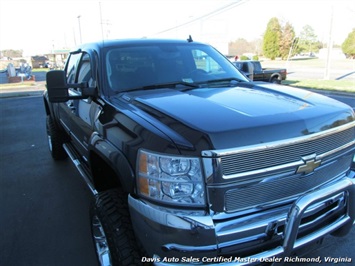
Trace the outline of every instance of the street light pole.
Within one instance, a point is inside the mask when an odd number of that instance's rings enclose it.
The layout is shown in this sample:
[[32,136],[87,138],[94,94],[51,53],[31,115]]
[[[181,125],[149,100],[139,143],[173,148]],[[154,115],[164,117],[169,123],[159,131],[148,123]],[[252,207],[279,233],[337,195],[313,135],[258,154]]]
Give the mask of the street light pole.
[[82,40],[81,27],[80,20],[81,16],[80,15],[76,18],[78,18],[79,30],[80,44],[82,44]]
[[329,80],[330,78],[331,58],[331,54],[333,46],[333,24],[334,8],[332,4],[331,9],[330,24],[328,40],[327,51],[326,67],[325,69],[324,78],[325,80]]

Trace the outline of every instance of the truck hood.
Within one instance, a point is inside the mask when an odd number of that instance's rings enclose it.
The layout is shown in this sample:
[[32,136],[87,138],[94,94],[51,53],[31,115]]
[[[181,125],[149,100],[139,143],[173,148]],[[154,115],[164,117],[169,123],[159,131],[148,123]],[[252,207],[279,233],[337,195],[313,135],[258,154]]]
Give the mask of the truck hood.
[[[174,89],[161,89],[145,91],[138,91],[127,93],[123,96],[132,104],[146,115],[156,120],[156,126],[167,134],[177,145],[196,149],[200,147],[204,149],[223,149],[263,143],[307,135],[329,129],[354,120],[354,112],[350,107],[337,101],[312,92],[280,85],[264,83],[239,83],[237,87],[201,88],[185,91]],[[173,134],[167,133],[166,128],[175,133]]]

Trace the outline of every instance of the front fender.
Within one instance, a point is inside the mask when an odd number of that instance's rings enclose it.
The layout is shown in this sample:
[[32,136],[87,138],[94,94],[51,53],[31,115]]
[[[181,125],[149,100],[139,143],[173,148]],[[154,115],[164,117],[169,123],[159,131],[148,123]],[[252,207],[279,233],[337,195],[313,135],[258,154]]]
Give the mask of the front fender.
[[100,137],[98,133],[93,133],[90,143],[89,148],[90,152],[94,152],[95,153],[110,166],[115,173],[123,189],[128,193],[133,192],[134,185],[135,179],[134,171],[126,157],[119,149],[110,143],[106,140]]
[[46,89],[43,94],[43,99],[46,115],[53,115],[53,107],[52,102],[51,104],[48,97],[48,93]]

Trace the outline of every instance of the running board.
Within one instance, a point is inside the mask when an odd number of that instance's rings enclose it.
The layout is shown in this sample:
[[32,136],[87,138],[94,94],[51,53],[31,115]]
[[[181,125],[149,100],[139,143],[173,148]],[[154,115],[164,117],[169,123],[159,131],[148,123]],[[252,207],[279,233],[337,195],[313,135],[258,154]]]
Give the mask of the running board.
[[97,190],[95,188],[86,172],[83,167],[80,161],[75,155],[75,154],[72,150],[69,145],[65,144],[63,144],[63,147],[66,152],[70,158],[74,165],[77,169],[87,185],[90,190],[94,196],[98,194]]

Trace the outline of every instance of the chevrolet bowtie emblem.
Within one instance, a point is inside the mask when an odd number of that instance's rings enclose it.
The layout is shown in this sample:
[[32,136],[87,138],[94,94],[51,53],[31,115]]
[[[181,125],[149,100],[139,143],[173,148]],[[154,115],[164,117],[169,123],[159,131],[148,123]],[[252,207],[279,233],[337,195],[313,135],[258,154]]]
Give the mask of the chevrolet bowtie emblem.
[[301,174],[299,173],[308,174],[312,172],[321,165],[321,160],[317,160],[316,155],[317,154],[313,154],[313,155],[302,157],[302,159],[304,162],[304,164],[299,166],[297,169],[296,173]]

